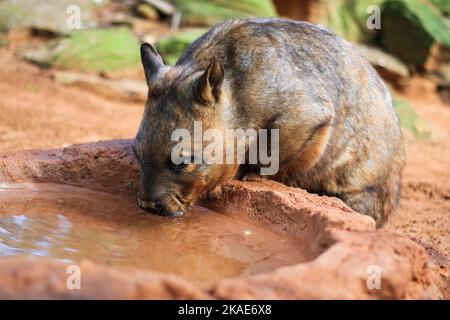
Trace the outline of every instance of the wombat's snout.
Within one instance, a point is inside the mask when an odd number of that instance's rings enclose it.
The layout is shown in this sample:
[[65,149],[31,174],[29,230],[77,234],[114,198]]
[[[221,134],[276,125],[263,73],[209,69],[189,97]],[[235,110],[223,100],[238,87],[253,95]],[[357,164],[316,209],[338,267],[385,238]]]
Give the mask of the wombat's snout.
[[178,217],[183,215],[183,212],[180,210],[170,210],[167,206],[163,204],[161,198],[152,196],[150,197],[140,190],[138,194],[137,201],[139,207],[146,211],[164,216],[173,217]]
[[152,209],[152,210],[156,209],[156,204],[161,201],[160,200],[162,196],[163,192],[160,188],[146,188],[142,186],[146,182],[142,181],[141,180],[141,185],[139,189],[137,197],[139,206],[144,209]]

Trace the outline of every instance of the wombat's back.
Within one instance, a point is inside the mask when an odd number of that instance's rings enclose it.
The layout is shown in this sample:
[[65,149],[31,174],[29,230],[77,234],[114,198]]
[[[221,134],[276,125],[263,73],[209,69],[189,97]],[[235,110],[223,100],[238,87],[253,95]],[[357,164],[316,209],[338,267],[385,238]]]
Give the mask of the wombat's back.
[[[392,106],[392,98],[388,90],[371,65],[347,42],[327,29],[306,22],[283,19],[251,19],[247,20],[229,20],[217,25],[190,45],[177,62],[177,66],[182,68],[186,74],[205,69],[213,61],[219,61],[225,69],[227,82],[232,88],[237,101],[250,107],[255,106],[254,96],[259,100],[256,104],[263,108],[276,106],[278,112],[290,111],[293,107],[292,98],[300,99],[304,104],[314,105],[332,102],[336,117],[344,113],[343,107],[351,108],[351,114],[367,113],[368,108],[372,108],[374,103],[366,104],[375,100],[383,103],[375,108],[379,113],[383,108],[396,123],[396,116]],[[254,120],[254,113],[250,119],[245,119],[244,124]],[[260,103],[263,99],[266,103]]]
[[225,86],[232,94],[234,103],[228,113],[234,115],[225,120],[228,127],[259,128],[280,128],[280,171],[274,178],[288,184],[298,186],[314,192],[339,196],[356,210],[371,215],[378,220],[389,212],[398,199],[400,175],[404,160],[401,133],[389,91],[370,64],[346,41],[324,28],[303,22],[280,19],[260,19],[256,20],[230,20],[216,26],[189,46],[177,63],[177,67],[183,69],[187,74],[204,69],[214,60],[219,61],[225,69]]

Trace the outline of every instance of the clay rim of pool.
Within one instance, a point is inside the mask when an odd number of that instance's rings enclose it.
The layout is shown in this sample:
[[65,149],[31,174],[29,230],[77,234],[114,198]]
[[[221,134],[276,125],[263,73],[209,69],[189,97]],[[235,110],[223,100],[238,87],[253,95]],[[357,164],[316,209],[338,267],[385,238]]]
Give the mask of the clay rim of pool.
[[[431,259],[424,249],[406,237],[375,229],[375,223],[371,218],[356,213],[336,198],[320,197],[296,188],[290,188],[272,181],[253,183],[233,181],[220,187],[211,197],[210,201],[224,210],[232,212],[237,208],[251,220],[275,232],[307,241],[313,253],[312,260],[254,276],[241,276],[219,280],[208,289],[203,289],[180,277],[166,274],[121,267],[109,267],[83,260],[80,265],[83,271],[83,289],[77,291],[66,290],[66,269],[59,263],[50,259],[45,261],[25,258],[0,259],[0,298],[71,298],[75,297],[112,299],[119,298],[213,298],[236,299],[362,299],[385,298],[399,299],[412,298],[449,298],[448,261]],[[131,149],[132,140],[114,140],[73,146],[63,149],[24,151],[0,156],[0,183],[46,183],[70,185],[123,196],[133,196],[136,191],[138,173],[137,164]],[[381,270],[380,285],[368,282],[368,275],[375,270]],[[42,285],[36,287],[36,281]]]

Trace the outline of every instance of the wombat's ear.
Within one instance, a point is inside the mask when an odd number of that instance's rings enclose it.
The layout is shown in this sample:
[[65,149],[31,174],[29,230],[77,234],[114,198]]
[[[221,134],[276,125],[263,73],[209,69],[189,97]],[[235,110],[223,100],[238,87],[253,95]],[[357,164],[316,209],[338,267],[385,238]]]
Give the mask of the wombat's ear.
[[140,49],[141,55],[141,59],[144,69],[146,80],[149,85],[157,76],[164,66],[163,60],[155,48],[151,45],[147,43],[142,43]]
[[196,89],[196,95],[199,101],[204,104],[210,104],[216,102],[220,99],[221,92],[224,75],[224,70],[219,62],[213,62],[199,79]]

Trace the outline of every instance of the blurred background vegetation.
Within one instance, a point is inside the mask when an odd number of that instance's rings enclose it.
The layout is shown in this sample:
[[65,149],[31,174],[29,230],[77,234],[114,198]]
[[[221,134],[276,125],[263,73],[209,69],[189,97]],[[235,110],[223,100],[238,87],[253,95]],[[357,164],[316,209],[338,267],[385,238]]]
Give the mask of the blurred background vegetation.
[[[284,17],[308,21],[325,26],[355,44],[393,89],[401,90],[407,87],[411,78],[417,76],[426,77],[432,80],[435,89],[448,103],[450,95],[450,0],[220,0],[61,0],[57,1],[43,0],[0,0],[0,46],[13,48],[20,57],[41,67],[55,69],[55,79],[65,84],[80,82],[103,85],[108,90],[125,91],[118,93],[145,99],[146,95],[140,64],[139,43],[145,41],[155,44],[167,64],[174,64],[185,48],[213,25],[223,20],[231,18],[266,17]],[[416,137],[427,138],[433,135],[433,128],[420,117],[406,100],[397,98],[395,103],[405,131]],[[72,14],[67,8],[74,5],[80,8],[81,29],[68,28],[67,19]],[[16,46],[10,32],[18,29],[28,30],[31,40]],[[380,11],[381,29],[369,29],[366,23],[375,12],[369,9],[375,5]]]

